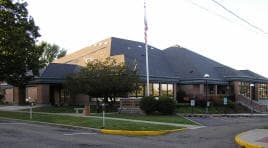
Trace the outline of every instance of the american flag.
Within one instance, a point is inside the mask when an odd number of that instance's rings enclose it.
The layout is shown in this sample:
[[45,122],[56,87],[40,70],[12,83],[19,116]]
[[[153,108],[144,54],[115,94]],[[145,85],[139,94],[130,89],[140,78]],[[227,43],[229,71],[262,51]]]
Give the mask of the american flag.
[[144,0],[144,36],[145,44],[147,44],[147,32],[148,28],[146,14],[146,3]]

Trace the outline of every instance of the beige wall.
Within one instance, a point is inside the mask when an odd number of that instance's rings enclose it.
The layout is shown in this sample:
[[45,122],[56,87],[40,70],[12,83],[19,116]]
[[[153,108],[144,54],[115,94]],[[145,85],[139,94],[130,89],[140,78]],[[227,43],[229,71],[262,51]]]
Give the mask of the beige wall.
[[30,86],[26,87],[26,98],[30,97],[35,100],[36,103],[39,104],[48,104],[49,102],[49,97],[50,99],[49,92],[49,85],[47,84],[37,84],[39,85]]
[[38,88],[33,86],[31,87],[26,87],[26,98],[29,98],[30,97],[35,103],[38,97]]
[[5,95],[4,102],[6,103],[13,104],[14,103],[13,96],[13,88],[8,88],[10,89],[5,89]]
[[78,51],[71,54],[65,56],[61,58],[54,61],[52,62],[55,63],[60,63],[73,64],[83,66],[85,66],[87,62],[89,62],[95,59],[101,60],[102,59],[106,59],[104,58],[110,57],[111,39],[112,38],[109,38],[104,40],[90,46],[82,49]]

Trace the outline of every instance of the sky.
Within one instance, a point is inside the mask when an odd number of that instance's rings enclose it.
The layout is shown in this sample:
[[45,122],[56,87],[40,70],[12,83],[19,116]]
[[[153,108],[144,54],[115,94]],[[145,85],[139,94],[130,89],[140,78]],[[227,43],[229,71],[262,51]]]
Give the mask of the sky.
[[[179,45],[226,65],[239,70],[248,69],[267,77],[268,77],[268,0],[215,0],[252,25],[262,29],[261,31],[247,24],[228,12],[211,0],[146,0],[148,29],[148,35],[147,39],[149,44],[160,49],[164,49],[174,45]],[[43,36],[38,40],[56,44],[63,48],[67,49],[68,53],[74,52],[102,40],[112,36],[137,41],[144,42],[144,0],[27,0],[29,14],[34,18],[36,25],[40,27],[40,34]]]

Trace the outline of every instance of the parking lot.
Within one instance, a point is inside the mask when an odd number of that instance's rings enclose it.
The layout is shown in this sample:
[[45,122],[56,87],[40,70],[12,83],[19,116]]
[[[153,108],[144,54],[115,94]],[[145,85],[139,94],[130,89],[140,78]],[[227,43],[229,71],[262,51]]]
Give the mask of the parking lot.
[[82,148],[86,147],[99,148],[145,148],[149,147],[160,148],[164,147],[167,148],[197,148],[195,147],[202,148],[235,148],[237,147],[234,141],[234,136],[243,131],[264,126],[268,123],[268,117],[242,117],[238,118],[222,117],[210,117],[204,118],[200,117],[190,118],[207,126],[203,128],[183,131],[161,136],[151,136],[142,137],[128,136],[106,135],[99,133],[98,131],[66,127],[38,124],[33,124],[28,122],[24,122],[4,119],[0,119],[0,147],[4,147],[15,148],[19,147],[36,148],[54,148],[58,147],[71,148],[78,147]]

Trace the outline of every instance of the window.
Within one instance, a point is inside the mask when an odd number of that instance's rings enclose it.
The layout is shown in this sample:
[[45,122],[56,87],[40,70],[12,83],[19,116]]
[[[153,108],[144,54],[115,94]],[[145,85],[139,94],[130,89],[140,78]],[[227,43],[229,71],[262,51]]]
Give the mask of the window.
[[167,92],[168,88],[167,90],[167,84],[161,84],[161,95],[163,96],[167,96],[168,95]]
[[153,96],[159,96],[160,94],[160,92],[159,83],[153,83]]
[[144,90],[144,84],[140,83],[138,83],[138,85],[137,89],[138,87],[137,92],[137,97],[143,97],[144,96],[144,92],[145,88]]
[[168,92],[168,96],[173,97],[173,91],[174,93],[173,88],[173,84],[167,84],[168,90],[167,94]]
[[268,84],[261,83],[263,84],[258,84],[258,97],[261,99],[268,99]]
[[250,82],[240,82],[240,94],[245,96],[250,97]]
[[149,83],[149,96],[153,96],[153,84],[151,83]]

